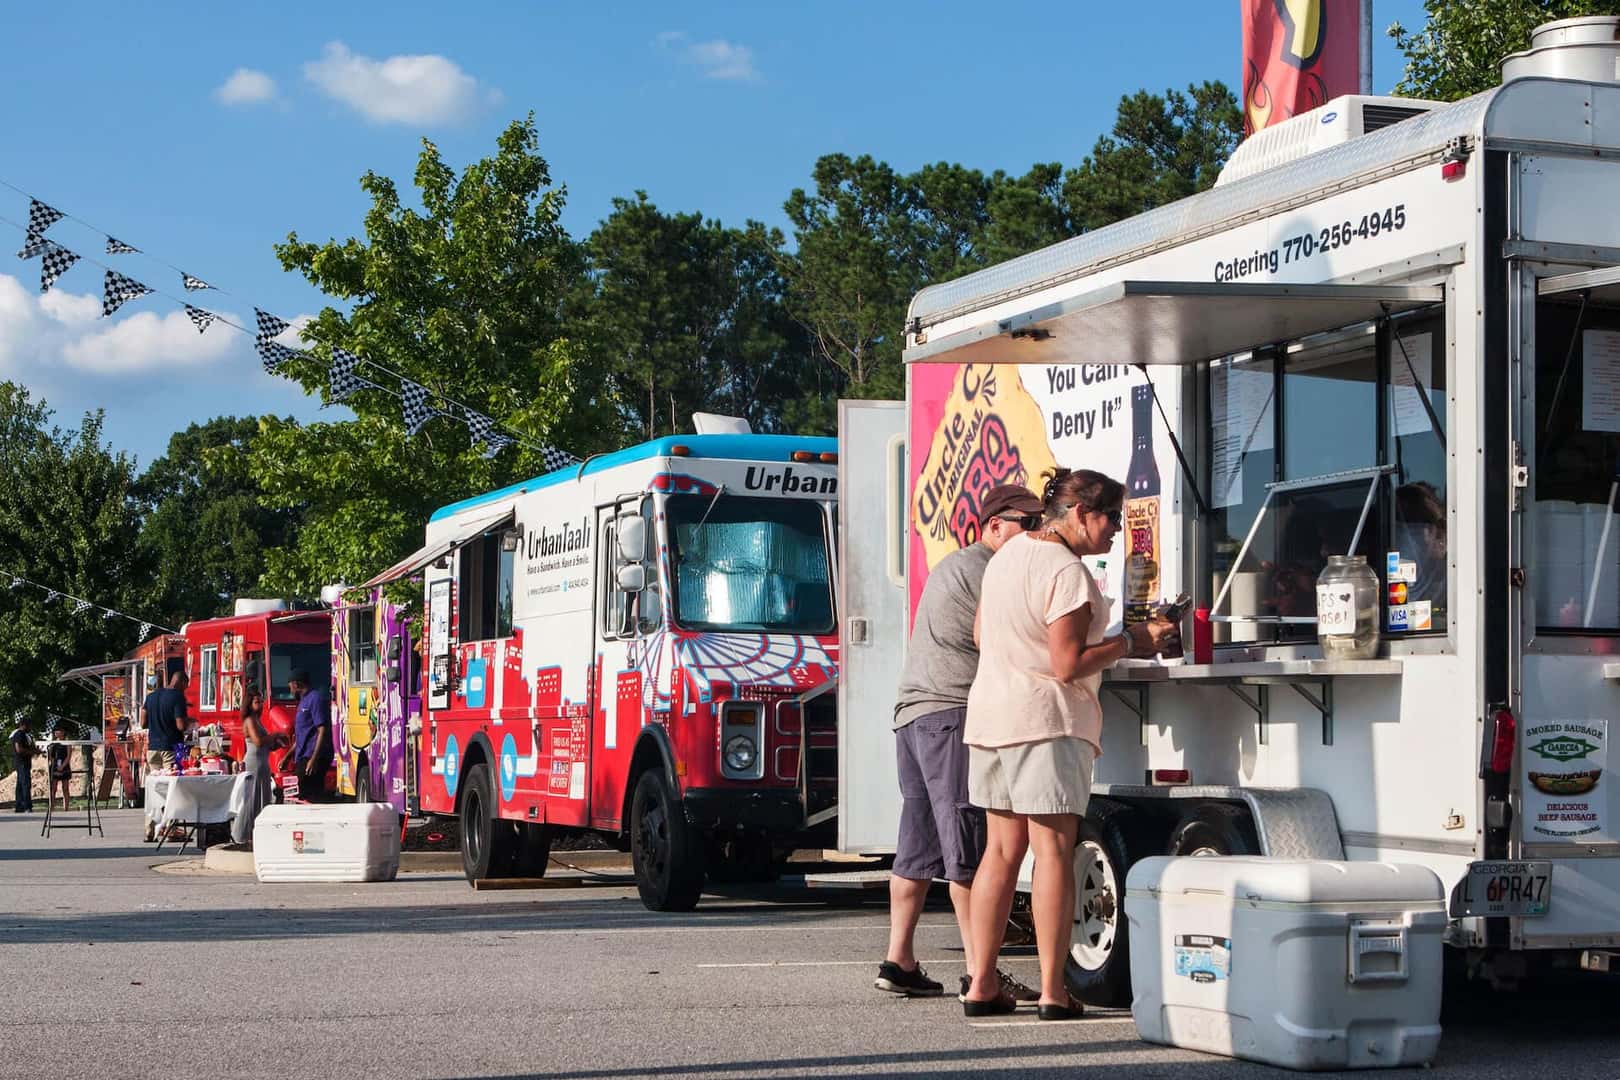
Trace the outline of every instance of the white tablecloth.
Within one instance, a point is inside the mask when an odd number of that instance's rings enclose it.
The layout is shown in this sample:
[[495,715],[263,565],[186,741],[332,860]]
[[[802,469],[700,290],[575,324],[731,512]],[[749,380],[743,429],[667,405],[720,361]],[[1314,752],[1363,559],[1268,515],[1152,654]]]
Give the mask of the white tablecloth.
[[190,774],[178,776],[149,773],[145,779],[145,812],[148,819],[161,827],[178,822],[222,823],[229,821],[246,796],[246,785],[251,779],[251,774]]

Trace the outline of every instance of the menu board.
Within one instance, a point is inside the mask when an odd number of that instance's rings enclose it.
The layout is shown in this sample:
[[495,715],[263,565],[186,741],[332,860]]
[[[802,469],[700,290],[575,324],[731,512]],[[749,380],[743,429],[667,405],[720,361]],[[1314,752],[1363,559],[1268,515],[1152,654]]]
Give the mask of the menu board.
[[1271,405],[1274,392],[1274,378],[1269,370],[1248,368],[1232,363],[1223,363],[1210,366],[1210,395],[1212,430],[1211,504],[1215,509],[1239,505],[1244,501],[1243,462],[1248,453],[1272,450],[1274,441]]
[[1620,432],[1620,332],[1605,330],[1588,330],[1583,332],[1582,426],[1585,431]]

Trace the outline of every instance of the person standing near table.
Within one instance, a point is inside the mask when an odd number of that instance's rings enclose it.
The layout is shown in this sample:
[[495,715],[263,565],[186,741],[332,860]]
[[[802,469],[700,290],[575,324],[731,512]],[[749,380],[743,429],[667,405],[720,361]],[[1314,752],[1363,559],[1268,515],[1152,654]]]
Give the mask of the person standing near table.
[[[914,951],[915,930],[934,879],[945,878],[966,955],[972,963],[970,889],[983,850],[985,830],[984,810],[969,805],[967,786],[968,750],[962,739],[968,696],[980,656],[972,634],[986,565],[1004,543],[1036,524],[1043,509],[1040,499],[1021,485],[1008,484],[991,488],[981,500],[978,541],[948,555],[931,569],[919,601],[901,678],[894,718],[902,807],[890,889],[890,941],[874,985],[877,989],[910,997],[936,996],[944,989],[919,966]],[[998,984],[1019,1000],[1035,1000],[1039,995],[1002,972]],[[967,992],[972,968],[961,979],[959,994]]]
[[1120,526],[1125,489],[1118,481],[1093,471],[1058,468],[1049,475],[1043,491],[1044,520],[1036,531],[1011,538],[985,568],[975,635],[982,652],[969,697],[964,738],[969,747],[969,799],[987,810],[987,847],[972,889],[971,986],[964,998],[964,1014],[970,1017],[1011,1013],[1017,1004],[995,979],[1001,927],[1007,918],[1025,851],[1034,851],[1032,902],[1041,972],[1039,1020],[1065,1020],[1080,1016],[1084,1007],[1069,995],[1063,978],[1074,924],[1076,837],[1090,794],[1094,758],[1100,753],[1101,709],[1098,697],[1103,670],[1129,655],[1152,655],[1175,637],[1176,626],[1159,616],[1109,636],[1110,607],[1081,558],[1107,553]]
[[9,737],[15,768],[15,813],[32,813],[32,763],[37,749],[27,718],[19,715],[15,727]]
[[294,725],[294,757],[300,797],[308,801],[318,801],[325,796],[325,778],[333,757],[330,729],[330,702],[328,693],[323,687],[311,687],[308,673],[302,669],[294,671],[289,679],[289,690],[299,698]]
[[242,715],[243,734],[246,745],[243,762],[244,771],[250,775],[248,799],[233,821],[232,839],[235,844],[251,846],[253,826],[259,811],[270,803],[272,795],[272,780],[268,757],[272,750],[278,746],[281,737],[268,732],[263,724],[262,717],[264,694],[257,687],[247,689]]
[[167,687],[156,690],[147,696],[143,705],[143,715],[148,734],[147,769],[150,774],[172,769],[175,763],[175,753],[189,724],[184,690],[187,683],[185,672],[175,672]]
[[65,813],[69,809],[70,797],[70,784],[72,772],[71,755],[71,747],[64,745],[67,735],[66,728],[58,723],[53,730],[52,738],[47,747],[48,767],[48,784],[47,801],[48,809],[54,809],[56,792],[59,786],[62,794],[62,808]]

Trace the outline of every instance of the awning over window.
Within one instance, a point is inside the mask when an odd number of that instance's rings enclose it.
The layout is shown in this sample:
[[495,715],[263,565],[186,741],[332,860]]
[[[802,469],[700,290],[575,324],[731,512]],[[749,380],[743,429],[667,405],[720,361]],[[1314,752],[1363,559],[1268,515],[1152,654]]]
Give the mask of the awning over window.
[[1574,300],[1584,294],[1594,301],[1609,304],[1620,304],[1620,267],[1605,267],[1597,269],[1545,278],[1538,280],[1538,294],[1544,297],[1563,297]]
[[126,659],[106,663],[84,666],[72,669],[59,676],[58,682],[77,681],[94,686],[103,675],[127,675],[141,661]]
[[511,524],[515,517],[515,512],[509,509],[462,523],[454,533],[427,544],[380,574],[363,583],[359,588],[371,588],[392,582],[416,572],[433,563],[454,549],[486,533],[502,529]]
[[1072,364],[1188,365],[1443,302],[1445,292],[1440,286],[1229,283],[1164,281],[1126,281],[915,346],[905,351],[905,362]]

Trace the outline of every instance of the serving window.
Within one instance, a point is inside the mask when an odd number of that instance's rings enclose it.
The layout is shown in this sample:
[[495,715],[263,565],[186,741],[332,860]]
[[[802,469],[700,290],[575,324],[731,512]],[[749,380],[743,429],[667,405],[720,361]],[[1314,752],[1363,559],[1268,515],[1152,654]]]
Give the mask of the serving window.
[[348,678],[351,683],[357,685],[376,685],[378,670],[377,612],[374,607],[350,609],[346,614]]
[[1217,610],[1217,642],[1282,643],[1315,638],[1315,584],[1330,555],[1352,553],[1364,556],[1385,584],[1384,632],[1399,635],[1445,630],[1446,604],[1443,308],[1326,333],[1270,351],[1214,362],[1207,369],[1208,432],[1205,479],[1212,513],[1207,531],[1212,597],[1226,593]]
[[459,551],[460,570],[459,591],[459,640],[464,642],[506,638],[512,634],[515,551],[503,544],[504,533],[485,534],[465,544]]
[[1538,633],[1620,636],[1620,523],[1615,515],[1620,484],[1620,310],[1572,301],[1541,300],[1536,307],[1535,406],[1534,451],[1531,489],[1533,538],[1530,547],[1528,580]]

